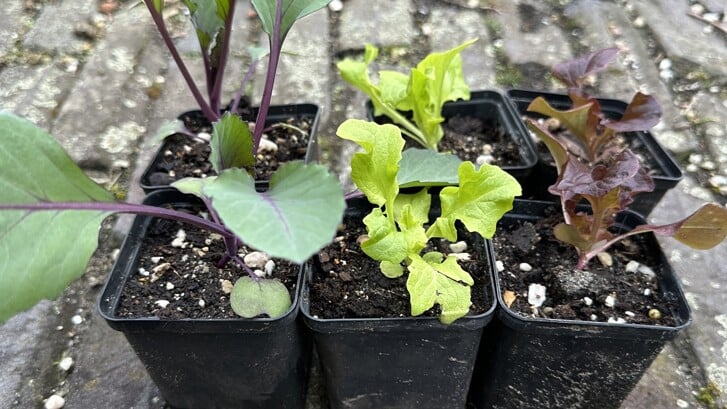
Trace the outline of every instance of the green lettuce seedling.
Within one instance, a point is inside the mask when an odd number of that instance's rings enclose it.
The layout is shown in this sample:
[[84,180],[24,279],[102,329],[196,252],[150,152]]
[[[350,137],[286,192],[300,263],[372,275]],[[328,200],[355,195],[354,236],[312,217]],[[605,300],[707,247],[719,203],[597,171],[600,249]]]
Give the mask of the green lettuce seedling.
[[511,209],[514,198],[522,192],[515,178],[495,166],[484,164],[478,169],[470,162],[462,162],[458,168],[458,186],[443,187],[440,194],[441,214],[429,225],[431,195],[426,187],[413,194],[400,193],[398,175],[404,142],[399,128],[393,125],[380,125],[370,122],[351,119],[341,124],[336,133],[339,137],[356,143],[364,149],[354,155],[351,162],[351,176],[355,184],[376,207],[363,219],[369,238],[360,245],[364,253],[378,261],[383,274],[391,278],[400,277],[408,271],[407,284],[413,316],[420,315],[437,304],[441,307],[440,322],[448,324],[468,313],[471,302],[470,291],[474,282],[471,276],[460,267],[455,256],[432,252],[421,254],[430,239],[439,238],[456,241],[458,234],[454,223],[461,222],[467,230],[478,233],[487,239],[492,237],[498,220]]
[[249,317],[265,314],[274,317],[284,314],[291,304],[288,292],[280,282],[258,278],[237,255],[242,244],[292,262],[301,263],[331,241],[343,215],[344,203],[342,189],[337,179],[322,165],[305,164],[299,161],[284,164],[271,178],[269,191],[257,192],[252,176],[240,168],[224,168],[217,177],[202,179],[183,179],[175,185],[179,190],[199,196],[208,209],[209,219],[165,208],[118,202],[113,195],[89,179],[72,161],[54,138],[28,121],[9,113],[0,111],[0,253],[0,323],[44,299],[56,298],[70,282],[80,277],[97,245],[99,228],[104,219],[115,213],[130,213],[178,220],[220,235],[227,249],[217,264],[219,268],[232,261],[248,273],[249,278],[238,280],[233,291],[232,306],[238,314]]
[[[470,90],[465,82],[462,70],[461,51],[475,42],[475,38],[447,51],[430,54],[410,70],[409,75],[394,71],[383,70],[379,72],[379,82],[375,85],[370,79],[369,66],[378,56],[378,48],[368,43],[365,47],[364,62],[345,59],[336,64],[343,79],[368,95],[373,105],[375,115],[385,115],[402,128],[402,132],[424,147],[436,151],[439,142],[443,136],[441,124],[444,120],[441,111],[445,102],[461,99],[468,100],[470,96]],[[404,115],[402,111],[411,111],[412,121]]]
[[[608,119],[601,111],[599,101],[586,93],[582,85],[586,77],[602,70],[617,57],[617,48],[607,48],[554,66],[554,76],[566,84],[574,107],[561,111],[552,107],[541,97],[536,98],[527,109],[556,119],[570,132],[555,134],[531,119],[526,120],[528,127],[543,140],[554,158],[558,173],[557,182],[548,189],[551,193],[560,196],[564,222],[554,227],[556,238],[575,247],[578,251],[577,269],[584,269],[592,258],[627,236],[648,232],[671,237],[695,249],[709,249],[723,241],[727,235],[727,209],[715,203],[706,204],[686,218],[667,225],[641,225],[624,234],[614,234],[611,229],[615,222],[615,215],[627,208],[637,194],[654,190],[654,183],[637,156],[627,148],[617,145],[616,133],[647,130],[660,121],[661,107],[653,97],[639,93],[636,94],[620,119]],[[576,205],[584,199],[590,204],[591,212],[580,211]]]

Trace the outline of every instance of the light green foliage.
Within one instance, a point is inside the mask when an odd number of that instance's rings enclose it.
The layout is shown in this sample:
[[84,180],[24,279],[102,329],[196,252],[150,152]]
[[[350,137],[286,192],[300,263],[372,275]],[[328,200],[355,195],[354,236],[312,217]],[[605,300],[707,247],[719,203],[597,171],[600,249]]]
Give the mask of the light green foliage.
[[323,246],[331,241],[342,216],[344,207],[343,192],[338,180],[322,165],[306,165],[299,161],[294,161],[282,165],[271,178],[269,191],[256,192],[253,178],[243,170],[234,168],[225,170],[211,183],[203,187],[203,194],[211,199],[213,206],[225,225],[247,245],[276,257],[299,263],[303,262]]
[[267,279],[255,280],[248,276],[241,278],[236,282],[230,295],[231,307],[235,313],[245,318],[254,318],[262,315],[266,315],[270,318],[276,318],[285,314],[290,308],[292,304],[289,293],[285,285],[278,280],[274,279]]
[[[427,231],[424,227],[429,221],[431,198],[426,187],[413,194],[400,194],[397,176],[403,143],[399,129],[390,125],[381,125],[359,120],[348,120],[339,127],[338,136],[359,143],[364,151],[355,154],[351,164],[353,181],[376,207],[363,219],[369,238],[360,245],[367,255],[379,261],[382,273],[391,278],[404,275],[404,265],[408,271],[407,288],[410,294],[412,315],[418,316],[438,303],[442,309],[439,321],[448,324],[468,313],[470,305],[470,288],[474,283],[471,277],[458,265],[455,257],[447,257],[435,252],[420,255],[430,238],[439,237],[455,240],[454,222],[461,220],[469,230],[490,238],[501,215],[512,208],[513,197],[520,194],[520,187],[512,177],[497,167],[486,165],[476,171],[471,162],[462,162],[458,169],[458,187],[445,187],[440,195],[444,212]],[[440,183],[434,172],[431,176],[433,183]]]
[[253,144],[252,135],[247,124],[239,116],[227,113],[213,126],[213,131],[210,143],[210,161],[217,174],[228,168],[252,168],[255,164],[255,159],[253,155]]
[[[444,134],[440,124],[445,120],[440,113],[445,102],[460,99],[469,99],[470,93],[462,72],[461,51],[475,42],[475,38],[452,49],[438,53],[431,53],[412,69],[408,75],[397,72],[384,70],[379,72],[379,81],[377,85],[371,82],[368,67],[378,56],[378,49],[367,43],[363,62],[346,59],[336,64],[343,79],[368,95],[372,102],[375,115],[385,115],[402,127],[403,132],[426,148],[436,151],[438,143]],[[413,122],[402,115],[399,111],[412,111]]]
[[56,299],[70,282],[78,278],[85,272],[86,266],[97,245],[98,232],[102,221],[111,213],[103,211],[12,210],[13,205],[30,204],[40,204],[50,202],[113,202],[113,195],[93,182],[74,164],[54,138],[27,121],[6,112],[0,112],[0,198],[0,258],[0,322],[44,299]]
[[[308,15],[328,5],[332,0],[282,0],[282,10],[283,10],[280,29],[281,43],[285,38],[295,21]],[[259,17],[265,32],[272,38],[276,12],[277,0],[252,0],[252,3]]]
[[457,172],[462,160],[455,155],[447,153],[440,153],[426,149],[417,149],[411,148],[404,151],[400,162],[400,167],[397,179],[401,188],[409,187],[424,186],[454,185],[458,183],[459,177]]

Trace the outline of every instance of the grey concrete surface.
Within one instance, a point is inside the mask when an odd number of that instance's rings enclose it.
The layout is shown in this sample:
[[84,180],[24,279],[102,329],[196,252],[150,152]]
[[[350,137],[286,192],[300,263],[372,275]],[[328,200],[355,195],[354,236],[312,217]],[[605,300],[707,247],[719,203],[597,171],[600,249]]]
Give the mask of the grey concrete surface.
[[[727,202],[727,70],[727,35],[685,14],[691,12],[713,13],[724,21],[725,6],[721,0],[617,1],[579,0],[542,1],[466,0],[342,0],[340,9],[326,9],[301,21],[290,35],[275,91],[273,103],[315,102],[324,112],[319,132],[323,160],[348,184],[348,161],[354,148],[335,139],[335,127],[348,117],[364,118],[364,96],[341,81],[334,64],[343,55],[359,54],[367,41],[382,47],[382,65],[404,68],[431,51],[440,51],[473,37],[481,39],[463,53],[464,70],[473,89],[559,88],[547,75],[550,64],[579,53],[614,44],[622,49],[618,64],[594,83],[598,96],[626,99],[636,90],[652,92],[664,106],[664,118],[654,133],[675,155],[687,174],[684,180],[664,197],[651,219],[664,222],[678,218],[709,200]],[[56,135],[78,161],[99,183],[119,182],[134,202],[144,197],[136,182],[157,145],[155,134],[162,124],[196,105],[144,9],[134,0],[6,0],[0,12],[0,107],[25,116]],[[115,235],[106,232],[85,276],[56,301],[46,301],[0,325],[0,408],[40,408],[53,393],[63,397],[66,409],[163,408],[165,403],[121,334],[108,328],[93,307],[129,218],[115,224]],[[682,280],[693,312],[694,324],[666,347],[621,408],[724,408],[725,400],[714,392],[727,390],[727,244],[706,252],[695,252],[667,239],[661,241]],[[265,43],[248,1],[239,1],[230,71],[226,77],[225,99],[233,96],[249,61],[246,48]],[[168,1],[167,17],[196,78],[202,74],[180,1]],[[318,375],[314,377],[307,409],[322,409],[325,401]],[[258,98],[263,78],[258,72],[252,84],[253,98]],[[62,370],[58,364],[66,358],[73,360],[70,370]],[[108,15],[99,11],[109,3],[117,5]]]

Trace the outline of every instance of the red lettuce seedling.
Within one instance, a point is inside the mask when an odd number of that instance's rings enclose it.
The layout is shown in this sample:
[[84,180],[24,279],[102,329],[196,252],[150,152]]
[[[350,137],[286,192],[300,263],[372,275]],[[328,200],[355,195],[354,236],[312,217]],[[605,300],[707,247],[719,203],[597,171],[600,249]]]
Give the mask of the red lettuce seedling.
[[[620,119],[607,118],[601,110],[598,100],[589,96],[583,88],[584,78],[601,70],[617,57],[617,49],[609,48],[554,66],[553,75],[568,85],[568,93],[573,103],[572,109],[558,110],[549,105],[542,97],[535,98],[527,110],[557,119],[568,132],[555,134],[531,119],[526,120],[528,127],[543,140],[554,158],[558,173],[557,182],[548,189],[551,193],[560,196],[564,222],[556,226],[554,231],[556,238],[577,247],[579,257],[576,268],[584,269],[590,259],[624,237],[651,231],[662,236],[671,236],[694,249],[708,249],[720,243],[727,235],[727,209],[717,204],[707,203],[687,218],[667,225],[642,225],[625,234],[615,235],[611,230],[617,213],[626,209],[636,194],[653,190],[654,183],[635,154],[617,143],[615,136],[620,132],[647,130],[660,121],[661,108],[653,97],[640,93],[636,94]],[[584,199],[590,204],[591,212],[580,211],[577,206]]]

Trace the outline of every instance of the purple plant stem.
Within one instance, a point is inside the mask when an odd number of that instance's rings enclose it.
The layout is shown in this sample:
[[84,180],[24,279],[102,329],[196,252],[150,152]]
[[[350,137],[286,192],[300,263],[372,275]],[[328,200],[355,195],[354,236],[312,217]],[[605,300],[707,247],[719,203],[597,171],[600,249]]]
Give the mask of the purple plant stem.
[[239,106],[239,104],[242,98],[246,84],[249,82],[252,76],[256,69],[258,63],[259,63],[260,59],[254,59],[251,63],[242,81],[238,91],[234,99],[230,109],[233,114],[237,113]]
[[227,62],[229,51],[229,46],[232,28],[232,24],[235,8],[236,0],[231,0],[229,3],[229,9],[225,24],[222,45],[222,49],[220,53],[220,58],[217,65],[215,68],[215,75],[212,87],[210,93],[210,100],[212,104],[212,109],[219,113],[222,86],[225,68]]
[[129,213],[149,216],[181,221],[221,235],[225,238],[236,239],[236,236],[222,224],[207,220],[184,212],[153,206],[127,203],[109,202],[39,202],[41,203],[0,204],[0,210],[25,210],[30,212],[41,211],[97,211],[119,213]]
[[277,68],[281,52],[282,44],[280,33],[280,29],[282,17],[282,0],[277,0],[275,19],[270,47],[269,61],[265,84],[258,114],[255,122],[255,126],[253,138],[253,156],[257,155],[259,145],[263,132],[265,123],[270,105]]
[[156,10],[151,0],[144,0],[156,26],[164,42],[171,54],[195,99],[201,110],[210,122],[214,122],[219,120],[219,113],[213,110],[205,100],[195,83],[181,57],[178,52],[164,23],[163,18],[160,13]]

